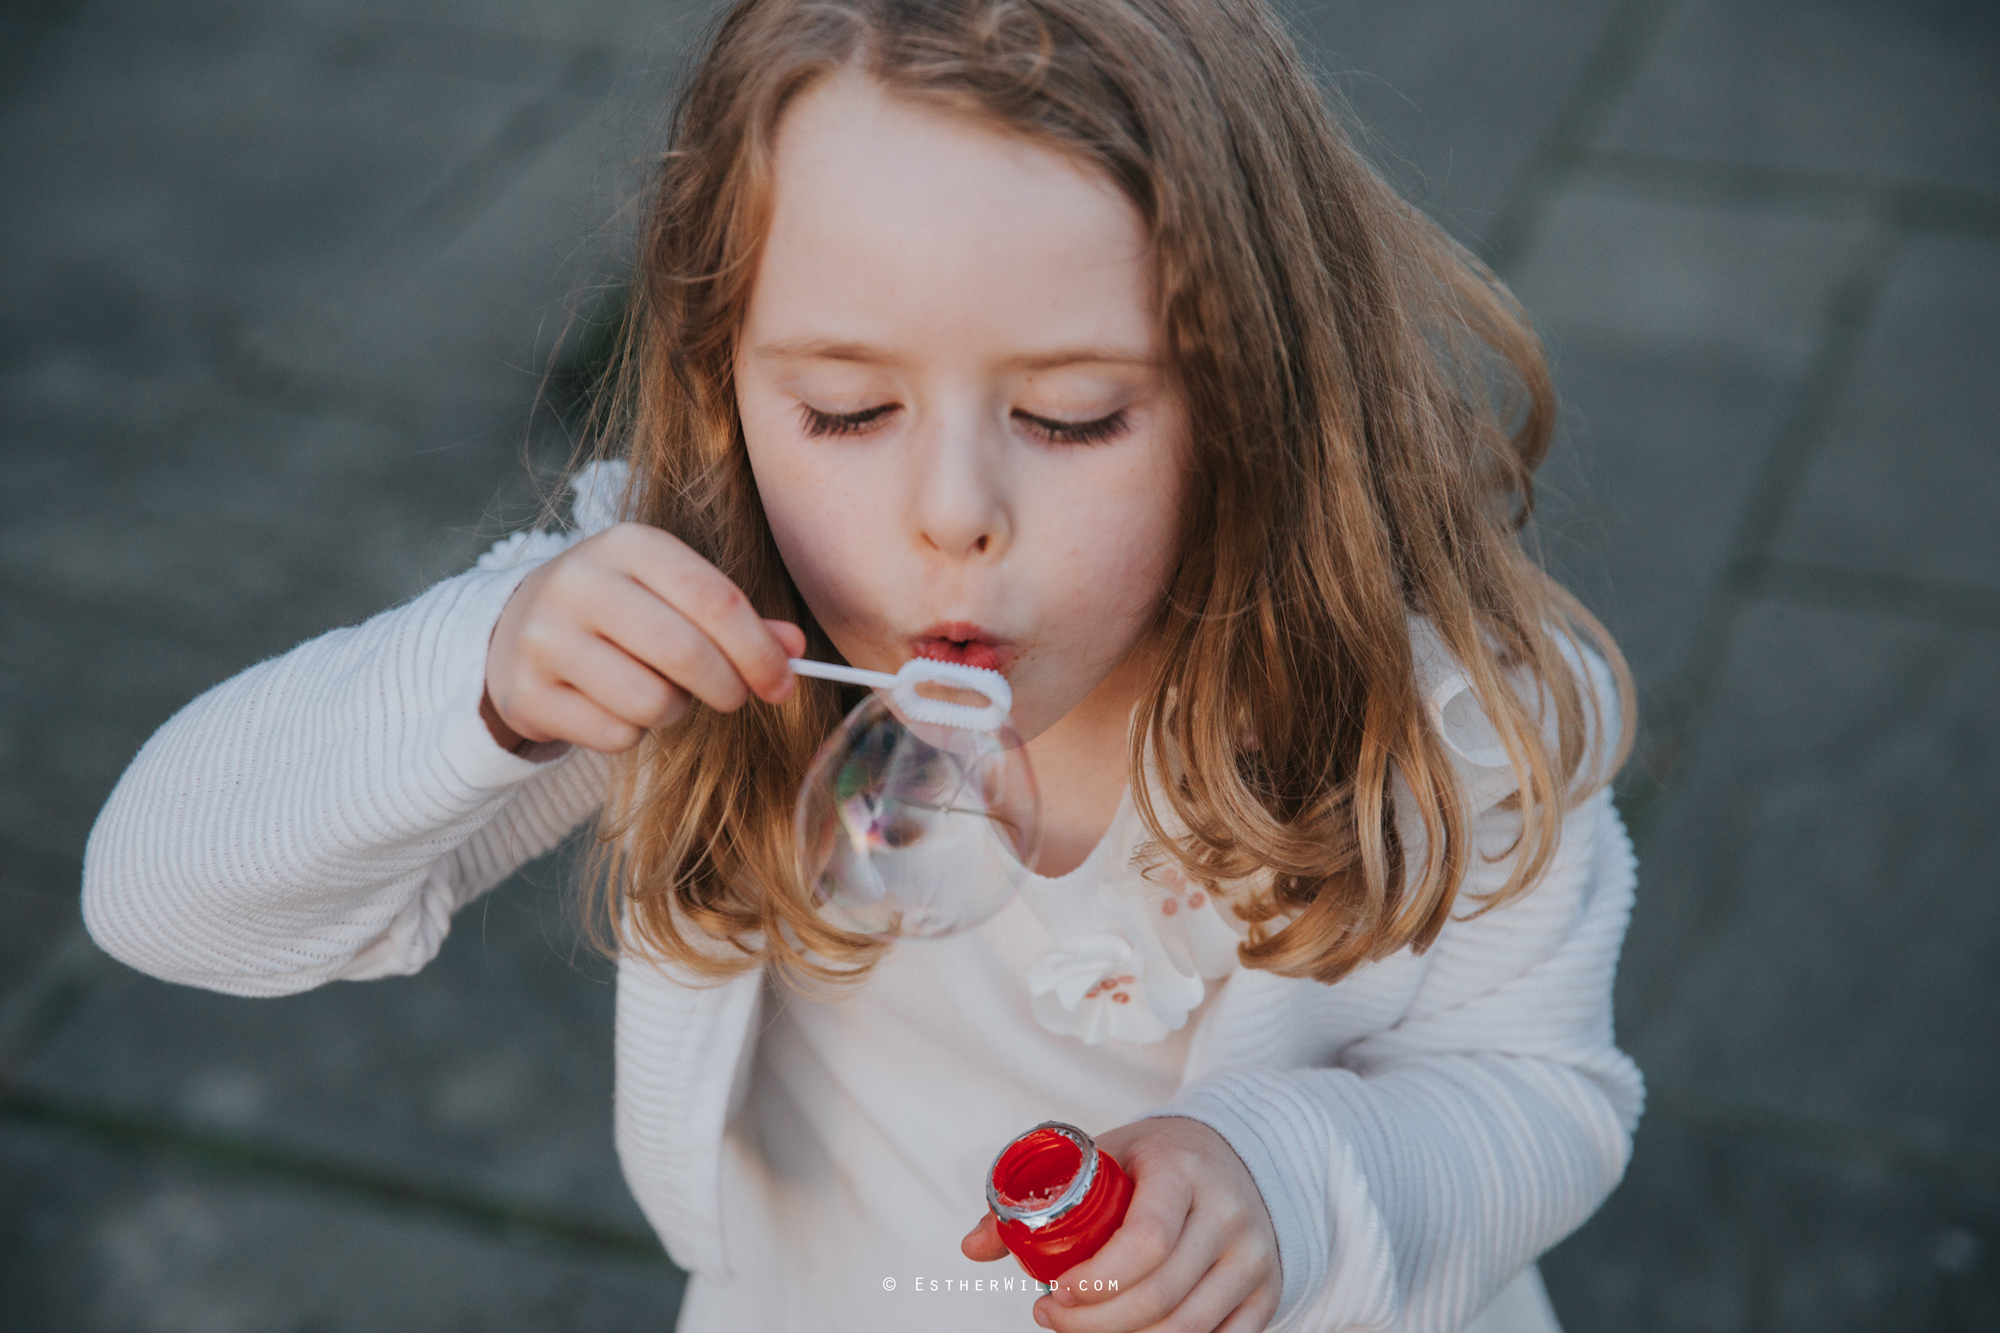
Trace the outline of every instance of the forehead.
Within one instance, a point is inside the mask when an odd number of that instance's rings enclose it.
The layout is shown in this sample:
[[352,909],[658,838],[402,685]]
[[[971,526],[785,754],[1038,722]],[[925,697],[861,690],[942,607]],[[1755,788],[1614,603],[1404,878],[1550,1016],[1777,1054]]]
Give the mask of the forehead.
[[1096,344],[1150,357],[1154,336],[1150,246],[1142,217],[1127,197],[1095,169],[1046,145],[998,130],[971,117],[897,97],[863,74],[842,71],[809,89],[785,112],[773,148],[773,209],[751,304],[751,321],[770,337],[836,337],[870,345],[942,346],[974,341],[1030,358],[1038,350]]

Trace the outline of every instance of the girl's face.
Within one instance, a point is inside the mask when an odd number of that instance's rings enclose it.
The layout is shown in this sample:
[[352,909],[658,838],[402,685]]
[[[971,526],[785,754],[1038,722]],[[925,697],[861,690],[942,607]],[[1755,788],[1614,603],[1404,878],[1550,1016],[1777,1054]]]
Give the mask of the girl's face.
[[1186,451],[1186,412],[1162,364],[1145,224],[1116,187],[1057,152],[894,97],[866,77],[846,72],[817,84],[787,110],[774,145],[775,208],[736,352],[737,391],[752,470],[779,549],[812,613],[851,664],[891,671],[914,655],[1001,669],[1013,685],[1015,727],[1032,739],[1086,700],[1129,707],[1135,672],[1121,671],[1153,617],[1176,559]]

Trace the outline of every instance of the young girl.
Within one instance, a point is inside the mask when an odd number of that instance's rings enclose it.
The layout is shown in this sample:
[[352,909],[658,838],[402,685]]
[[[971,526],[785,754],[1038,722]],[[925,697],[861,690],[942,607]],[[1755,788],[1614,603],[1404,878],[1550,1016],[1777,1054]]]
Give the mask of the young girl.
[[[642,235],[620,378],[601,415],[611,461],[578,474],[572,532],[521,534],[413,602],[257,666],[192,703],[146,746],[111,798],[88,847],[84,911],[104,948],[159,977],[251,996],[417,970],[436,953],[454,912],[597,811],[607,859],[600,918],[619,951],[617,1142],[631,1189],[690,1280],[680,1328],[1181,1330],[1550,1328],[1531,1261],[1590,1214],[1621,1174],[1642,1093],[1611,1035],[1608,992],[1634,885],[1631,852],[1605,790],[1631,730],[1617,650],[1516,544],[1552,407],[1536,340],[1493,277],[1386,188],[1343,139],[1278,24],[1258,0],[740,0],[686,87]],[[789,672],[798,654],[888,671],[919,655],[1004,671],[1044,799],[1044,849],[1020,897],[975,931],[894,945],[839,930],[820,915],[793,851],[792,809],[809,760],[854,696]],[[983,1210],[985,1168],[1008,1138],[1047,1118],[1095,1133],[1136,1183],[1124,1226],[1050,1292],[1021,1281]]]

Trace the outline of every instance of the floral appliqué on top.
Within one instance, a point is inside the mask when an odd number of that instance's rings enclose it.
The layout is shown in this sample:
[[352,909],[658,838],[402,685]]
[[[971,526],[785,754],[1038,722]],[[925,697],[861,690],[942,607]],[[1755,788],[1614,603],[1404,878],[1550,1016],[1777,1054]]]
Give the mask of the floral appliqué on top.
[[[1027,972],[1032,1012],[1043,1028],[1093,1045],[1108,1040],[1150,1044],[1181,1028],[1207,993],[1208,983],[1226,976],[1238,966],[1237,948],[1242,936],[1209,890],[1188,880],[1177,867],[1129,850],[1138,820],[1128,804],[1122,807],[1104,846],[1071,876],[1024,885],[1023,896],[1052,937],[1052,946]],[[1097,868],[1106,862],[1123,863],[1107,874]]]

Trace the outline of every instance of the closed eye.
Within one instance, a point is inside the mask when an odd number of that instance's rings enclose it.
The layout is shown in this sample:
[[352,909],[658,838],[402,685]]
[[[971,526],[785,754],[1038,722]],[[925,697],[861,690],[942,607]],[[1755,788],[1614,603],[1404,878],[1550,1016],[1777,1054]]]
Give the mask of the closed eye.
[[1018,410],[1013,413],[1013,417],[1044,438],[1055,443],[1086,444],[1102,442],[1123,434],[1129,426],[1127,409],[1122,408],[1105,416],[1085,421],[1064,421],[1046,418]]
[[828,413],[801,403],[801,410],[806,434],[813,436],[837,436],[862,434],[895,410],[898,404],[890,403],[850,413]]

